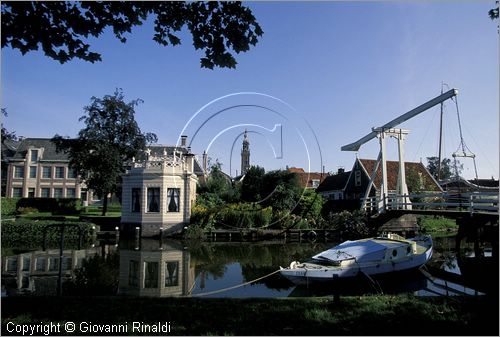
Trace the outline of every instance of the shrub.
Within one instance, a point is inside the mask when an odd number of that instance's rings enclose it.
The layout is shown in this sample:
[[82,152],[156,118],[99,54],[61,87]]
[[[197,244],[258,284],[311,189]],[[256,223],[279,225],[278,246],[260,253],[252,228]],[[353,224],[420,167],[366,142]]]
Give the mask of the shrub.
[[81,208],[81,203],[80,199],[76,198],[20,198],[17,203],[17,208],[23,208],[30,207],[38,209],[38,211],[43,212],[51,212],[57,214],[75,214],[79,212]]
[[20,214],[38,213],[38,209],[31,207],[20,207],[17,209],[17,213]]
[[365,237],[370,234],[370,231],[364,220],[364,213],[357,211],[352,212],[346,211],[334,214],[331,214],[328,219],[329,227],[337,230],[342,231],[344,236],[349,239],[356,239],[361,237]]
[[[41,247],[43,243],[43,236],[44,228],[48,225],[54,224],[54,221],[35,221],[28,219],[18,219],[14,222],[2,222],[2,246],[23,249],[36,249]],[[85,247],[91,244],[95,241],[95,232],[92,228],[95,224],[82,222],[66,222],[64,223],[80,225],[82,229],[82,243]],[[78,246],[78,229],[73,226],[65,228],[64,240],[65,248],[73,248]],[[59,248],[59,228],[47,228],[47,248]]]
[[12,198],[2,197],[1,200],[1,214],[2,216],[9,215],[15,215],[17,209],[17,205],[18,201],[22,198]]
[[185,233],[185,238],[189,240],[201,240],[205,238],[204,231],[205,230],[201,227],[203,226],[195,225],[189,225]]

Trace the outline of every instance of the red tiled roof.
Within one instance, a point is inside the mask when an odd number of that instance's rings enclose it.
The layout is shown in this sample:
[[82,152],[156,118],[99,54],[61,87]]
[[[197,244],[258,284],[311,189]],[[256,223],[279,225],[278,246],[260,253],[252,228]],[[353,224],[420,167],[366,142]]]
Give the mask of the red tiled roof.
[[304,169],[301,168],[291,167],[289,168],[288,169],[289,172],[298,173],[305,173]]
[[[410,162],[405,162],[405,172],[407,183],[408,185],[409,176],[413,173],[421,174],[425,182],[426,190],[437,191],[442,189],[432,177],[422,163]],[[399,161],[386,161],[387,169],[387,176],[388,190],[396,190],[399,170]],[[372,175],[376,161],[368,159],[359,159],[359,161],[367,172],[368,176]],[[380,188],[382,179],[381,169],[381,165],[379,165],[374,182],[376,188]]]
[[327,173],[309,172],[310,173],[306,172],[302,168],[290,167],[292,168],[288,168],[288,171],[296,174],[298,178],[300,186],[304,188],[306,187],[311,188],[313,187],[312,181],[315,180],[319,180],[320,185],[323,181],[328,175]]

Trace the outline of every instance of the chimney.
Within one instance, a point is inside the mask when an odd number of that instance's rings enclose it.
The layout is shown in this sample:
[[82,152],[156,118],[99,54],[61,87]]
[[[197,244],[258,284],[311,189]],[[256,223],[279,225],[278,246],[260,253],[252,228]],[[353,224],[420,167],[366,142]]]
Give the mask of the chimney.
[[185,148],[187,144],[187,135],[182,135],[181,138],[181,147],[184,147]]
[[337,174],[344,173],[345,172],[345,168],[343,167],[339,167],[338,170]]

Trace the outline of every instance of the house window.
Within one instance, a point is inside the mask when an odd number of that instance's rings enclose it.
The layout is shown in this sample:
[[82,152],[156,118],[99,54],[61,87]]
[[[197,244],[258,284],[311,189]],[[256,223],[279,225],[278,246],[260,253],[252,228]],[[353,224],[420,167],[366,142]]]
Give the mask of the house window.
[[63,196],[63,189],[61,188],[54,188],[54,198],[62,198]]
[[312,179],[312,186],[313,188],[317,188],[319,185],[320,184],[320,180],[318,179]]
[[30,156],[31,162],[36,162],[38,159],[38,150],[31,150]]
[[29,171],[29,178],[36,178],[37,172],[37,167],[35,166],[30,166]]
[[51,167],[49,166],[46,166],[42,167],[42,178],[49,178],[50,180],[51,176]]
[[128,282],[130,286],[138,286],[139,272],[139,263],[138,261],[130,260],[129,265],[129,278]]
[[46,259],[45,257],[38,257],[36,260],[35,272],[36,271],[45,271]]
[[171,188],[167,189],[167,198],[168,212],[179,212],[180,194],[180,189],[178,188]]
[[76,196],[76,192],[75,188],[67,188],[66,191],[66,197],[69,198],[75,198]]
[[50,196],[50,188],[41,188],[41,195],[39,195],[43,198],[49,198]]
[[64,167],[58,166],[59,167],[55,167],[55,178],[59,179],[63,179],[64,177]]
[[160,208],[160,188],[149,188],[147,189],[148,203],[148,212],[159,212]]
[[355,186],[357,186],[357,187],[361,186],[361,171],[357,170],[355,172]]
[[23,256],[23,260],[22,271],[29,271],[30,269],[31,258],[28,256]]
[[8,260],[7,261],[7,270],[5,271],[9,272],[13,272],[17,271],[17,267],[18,261],[17,256],[6,259]]
[[177,261],[167,261],[165,264],[165,287],[177,286],[178,284],[178,278],[179,262]]
[[22,166],[15,166],[14,169],[14,178],[24,178],[24,167]]
[[35,188],[28,188],[28,197],[30,198],[34,198],[35,196]]
[[16,187],[14,189],[13,187],[13,192],[12,196],[15,197],[22,197],[22,188]]
[[49,260],[49,271],[57,271],[59,267],[59,258],[55,257],[50,257]]
[[134,212],[140,212],[141,206],[140,204],[141,200],[141,189],[139,188],[132,188],[132,207],[131,211]]
[[144,265],[144,273],[145,277],[144,282],[144,287],[147,288],[158,288],[158,267],[159,263],[157,262],[145,262]]
[[68,168],[67,177],[69,179],[76,179],[76,170],[71,168]]

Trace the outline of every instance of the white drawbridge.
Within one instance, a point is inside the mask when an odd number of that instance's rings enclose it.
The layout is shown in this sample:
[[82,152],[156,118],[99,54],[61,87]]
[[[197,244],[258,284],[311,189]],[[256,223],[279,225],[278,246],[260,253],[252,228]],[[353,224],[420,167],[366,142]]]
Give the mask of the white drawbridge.
[[386,154],[386,139],[389,137],[397,138],[398,142],[399,170],[397,184],[397,203],[399,208],[406,209],[411,209],[411,204],[408,194],[408,188],[406,182],[404,159],[404,142],[409,132],[409,130],[395,128],[396,126],[445,101],[457,95],[458,89],[452,89],[444,93],[415,108],[380,127],[372,128],[372,132],[355,142],[341,147],[341,151],[358,151],[363,144],[375,138],[379,138],[380,151],[361,205],[364,206],[373,185],[379,165],[381,165],[382,180],[380,188],[380,195],[377,202],[378,206],[378,212],[383,214],[388,208],[387,200],[388,196]]

